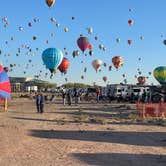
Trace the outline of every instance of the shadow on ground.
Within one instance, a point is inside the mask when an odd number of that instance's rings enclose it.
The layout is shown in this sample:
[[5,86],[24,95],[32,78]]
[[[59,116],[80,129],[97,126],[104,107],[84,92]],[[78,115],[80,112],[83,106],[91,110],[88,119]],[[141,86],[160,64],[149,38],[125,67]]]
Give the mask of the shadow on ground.
[[75,153],[71,156],[89,165],[107,166],[165,166],[166,164],[166,155],[159,155],[141,154],[131,154],[113,153],[99,153],[95,154],[83,153]]
[[102,142],[111,143],[126,144],[130,145],[149,146],[162,146],[160,147],[166,146],[166,132],[133,132],[113,131],[73,131],[53,130],[30,130],[29,135],[34,137],[52,139],[59,139],[70,140],[89,141]]

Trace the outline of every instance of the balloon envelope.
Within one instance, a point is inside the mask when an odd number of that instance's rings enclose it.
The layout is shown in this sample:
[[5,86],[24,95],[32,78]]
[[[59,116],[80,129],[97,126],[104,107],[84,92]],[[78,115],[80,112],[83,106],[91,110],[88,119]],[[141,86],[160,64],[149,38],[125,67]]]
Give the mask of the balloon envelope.
[[67,58],[63,58],[62,62],[61,63],[58,68],[59,69],[61,73],[66,73],[69,67],[70,63],[68,59]]
[[10,99],[11,97],[10,92],[11,94],[11,90],[10,81],[6,72],[7,71],[4,71],[2,66],[0,66],[0,98],[5,99],[6,98]]
[[96,70],[97,73],[98,69],[99,71],[103,63],[100,59],[95,59],[97,60],[93,60],[92,63],[93,68]]
[[46,4],[50,7],[52,7],[54,5],[55,1],[56,0],[46,0]]
[[143,85],[144,84],[146,83],[146,77],[142,76],[139,76],[137,79],[139,84]]
[[82,37],[78,38],[77,43],[78,47],[84,52],[88,47],[90,44],[89,39],[86,37],[80,36]]
[[161,84],[166,84],[166,66],[160,66],[156,68],[155,67],[153,74],[156,80]]
[[112,62],[115,68],[117,69],[123,65],[123,60],[121,56],[116,56],[112,58]]
[[57,68],[61,63],[63,59],[63,54],[59,49],[53,48],[49,48],[47,49],[44,51],[43,51],[42,55],[42,59],[44,63],[46,66],[46,68],[50,70],[52,74],[55,68],[56,70]]

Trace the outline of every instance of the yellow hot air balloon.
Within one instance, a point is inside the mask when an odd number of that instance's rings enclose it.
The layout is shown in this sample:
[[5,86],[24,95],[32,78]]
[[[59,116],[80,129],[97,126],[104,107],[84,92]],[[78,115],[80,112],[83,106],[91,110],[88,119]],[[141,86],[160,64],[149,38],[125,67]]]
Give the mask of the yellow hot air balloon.
[[70,30],[67,28],[68,27],[64,28],[64,32],[68,32]]

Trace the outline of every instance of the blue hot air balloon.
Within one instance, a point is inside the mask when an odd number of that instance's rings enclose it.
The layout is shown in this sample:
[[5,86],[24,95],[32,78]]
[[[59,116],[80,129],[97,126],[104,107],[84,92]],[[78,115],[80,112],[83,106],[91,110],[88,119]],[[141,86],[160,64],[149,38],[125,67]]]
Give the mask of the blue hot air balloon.
[[62,51],[58,50],[60,49],[52,48],[47,48],[47,49],[43,51],[42,55],[42,59],[44,63],[45,64],[47,69],[49,69],[51,73],[51,77],[52,77],[54,72],[58,67],[61,63],[63,59],[63,55]]
[[5,99],[6,98],[10,99],[11,97],[10,92],[11,94],[11,88],[9,79],[7,74],[1,65],[0,66],[0,99]]

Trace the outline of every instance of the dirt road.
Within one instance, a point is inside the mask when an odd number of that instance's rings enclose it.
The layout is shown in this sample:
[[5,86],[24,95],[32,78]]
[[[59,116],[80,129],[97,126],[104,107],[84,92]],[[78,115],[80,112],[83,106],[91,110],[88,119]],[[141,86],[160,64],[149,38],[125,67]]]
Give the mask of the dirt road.
[[156,126],[134,122],[134,120],[129,118],[130,113],[136,111],[134,106],[121,104],[122,105],[112,104],[93,104],[84,103],[77,106],[63,106],[59,103],[55,104],[46,104],[45,113],[43,114],[36,113],[36,109],[33,101],[28,99],[16,99],[11,102],[8,113],[0,112],[0,166],[71,166],[95,165],[102,166],[166,166],[166,127]]

